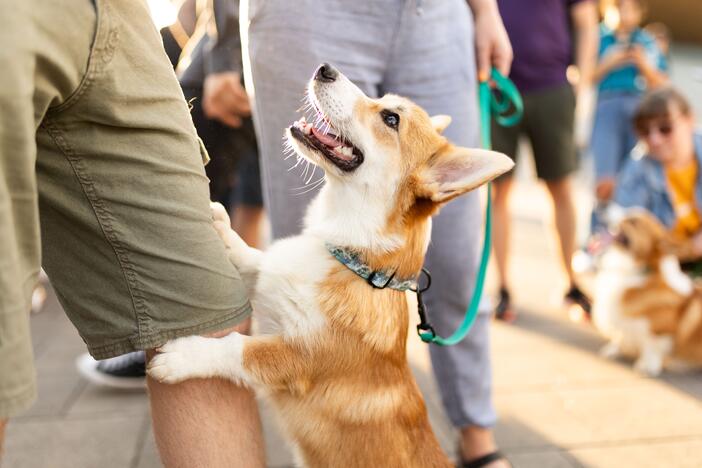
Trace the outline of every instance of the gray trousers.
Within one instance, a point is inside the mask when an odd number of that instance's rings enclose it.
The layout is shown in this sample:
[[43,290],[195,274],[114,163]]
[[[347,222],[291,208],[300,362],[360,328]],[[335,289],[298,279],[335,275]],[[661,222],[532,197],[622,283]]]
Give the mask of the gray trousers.
[[[454,143],[467,146],[478,146],[478,127],[472,17],[464,0],[422,1],[408,0],[249,0],[248,6],[248,40],[249,62],[255,99],[254,121],[259,139],[265,205],[271,220],[274,239],[299,233],[306,206],[317,191],[299,194],[310,174],[303,179],[298,168],[290,170],[293,162],[282,157],[282,140],[284,129],[297,119],[303,91],[314,70],[322,61],[333,64],[371,97],[392,93],[407,96],[432,114],[448,114],[454,119],[444,134]],[[435,281],[426,298],[431,321],[439,334],[446,336],[453,332],[461,321],[472,293],[482,236],[482,216],[477,192],[454,200],[434,219],[432,238],[426,261]],[[489,357],[489,315],[481,314],[467,339],[453,347],[430,346],[433,367],[447,414],[456,428],[471,425],[492,426],[496,419],[491,399],[491,369]],[[322,176],[319,169],[314,179]]]

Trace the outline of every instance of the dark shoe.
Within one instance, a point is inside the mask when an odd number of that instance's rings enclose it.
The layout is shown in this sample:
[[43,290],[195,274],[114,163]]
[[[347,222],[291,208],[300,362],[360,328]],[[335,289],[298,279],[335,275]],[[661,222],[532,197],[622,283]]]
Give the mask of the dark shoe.
[[145,370],[145,354],[142,350],[104,360],[96,361],[87,353],[79,357],[76,362],[77,367],[82,376],[96,385],[115,388],[128,389],[142,389],[146,387]]
[[495,461],[500,460],[505,460],[509,463],[502,453],[498,451],[495,451],[488,454],[470,461],[461,461],[459,466],[456,468],[481,468],[486,466]]
[[499,293],[499,301],[497,306],[495,310],[495,317],[499,320],[509,323],[513,322],[516,318],[516,313],[512,307],[510,295],[509,291],[505,288],[500,288]]
[[583,311],[588,319],[590,318],[591,314],[591,301],[576,285],[572,285],[570,289],[566,294],[564,298],[566,302],[579,306]]

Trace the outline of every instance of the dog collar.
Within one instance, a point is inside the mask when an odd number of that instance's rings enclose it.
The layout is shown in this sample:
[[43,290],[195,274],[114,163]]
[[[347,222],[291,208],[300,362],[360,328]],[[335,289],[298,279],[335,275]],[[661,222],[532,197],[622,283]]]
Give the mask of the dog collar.
[[347,248],[333,245],[326,242],[326,248],[337,260],[359,276],[364,279],[373,287],[379,289],[383,289],[388,288],[403,291],[410,289],[416,289],[416,281],[414,278],[401,280],[394,277],[395,273],[391,273],[381,270],[373,270],[359,259],[359,254]]

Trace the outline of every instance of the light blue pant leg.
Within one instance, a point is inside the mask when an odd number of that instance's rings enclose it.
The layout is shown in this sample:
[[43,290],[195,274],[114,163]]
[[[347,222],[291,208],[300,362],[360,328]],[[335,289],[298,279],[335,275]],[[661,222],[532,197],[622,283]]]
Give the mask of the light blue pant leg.
[[[610,92],[600,96],[597,103],[591,141],[591,148],[595,169],[596,180],[611,177],[616,178],[628,159],[631,151],[638,142],[633,128],[632,119],[640,99],[640,95],[628,93],[614,93]],[[594,233],[606,227],[598,214],[601,208],[596,207],[591,216],[591,232]]]
[[[412,1],[408,3],[383,86],[382,91],[391,92],[409,97],[432,114],[449,114],[453,121],[444,134],[455,144],[472,147],[479,147],[479,128],[476,77],[471,14],[464,1],[449,0],[442,2],[424,2],[422,15],[417,15]],[[425,295],[430,320],[440,336],[448,336],[457,329],[463,318],[472,295],[483,237],[483,217],[478,194],[475,192],[459,198],[447,205],[433,221],[432,239],[425,263],[433,278],[432,288]],[[474,425],[486,427],[494,425],[496,417],[492,402],[492,381],[489,342],[490,311],[483,307],[474,327],[464,341],[452,347],[429,346],[432,363],[446,412],[456,428]]]
[[[477,146],[478,130],[471,17],[464,1],[422,2],[423,15],[417,15],[417,2],[401,0],[322,1],[250,0],[249,50],[255,90],[254,120],[259,138],[265,204],[270,216],[275,239],[299,232],[303,213],[313,194],[295,196],[292,189],[304,184],[299,175],[288,171],[292,163],[283,161],[281,139],[285,128],[295,119],[303,89],[316,65],[324,61],[334,64],[369,95],[390,92],[406,95],[433,113],[446,113],[454,118],[445,134],[460,145]],[[433,239],[426,261],[436,281],[425,299],[437,330],[446,336],[460,323],[472,292],[482,231],[482,217],[477,194],[470,194],[450,203],[434,221]],[[488,331],[489,315],[481,314],[472,331],[463,343],[451,348],[431,347],[431,356],[446,410],[454,425],[461,427],[468,425],[492,426],[496,418],[492,405]]]
[[[391,42],[393,31],[393,18],[399,19],[398,0],[359,1],[333,0],[249,0],[250,21],[248,37],[251,70],[255,89],[255,97],[253,117],[259,144],[261,171],[265,207],[270,219],[274,239],[295,235],[301,231],[304,214],[309,203],[318,191],[304,192],[305,179],[301,176],[303,166],[290,170],[296,161],[283,159],[283,138],[285,129],[302,115],[295,111],[301,107],[304,90],[316,67],[323,62],[329,62],[336,66],[368,95],[374,98],[385,68],[386,56],[385,45]],[[322,176],[322,171],[317,168],[313,181]]]

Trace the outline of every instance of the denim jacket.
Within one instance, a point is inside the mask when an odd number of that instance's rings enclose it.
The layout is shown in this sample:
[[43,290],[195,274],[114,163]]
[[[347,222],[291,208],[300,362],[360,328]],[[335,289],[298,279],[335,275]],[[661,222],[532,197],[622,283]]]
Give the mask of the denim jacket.
[[[662,164],[646,155],[638,160],[630,160],[620,174],[614,199],[615,203],[624,207],[640,207],[645,208],[651,212],[664,224],[671,229],[675,225],[676,217],[671,199],[668,190],[665,172]],[[698,164],[697,182],[695,189],[695,202],[697,209],[702,210],[702,133],[695,133],[693,137],[695,152]]]

